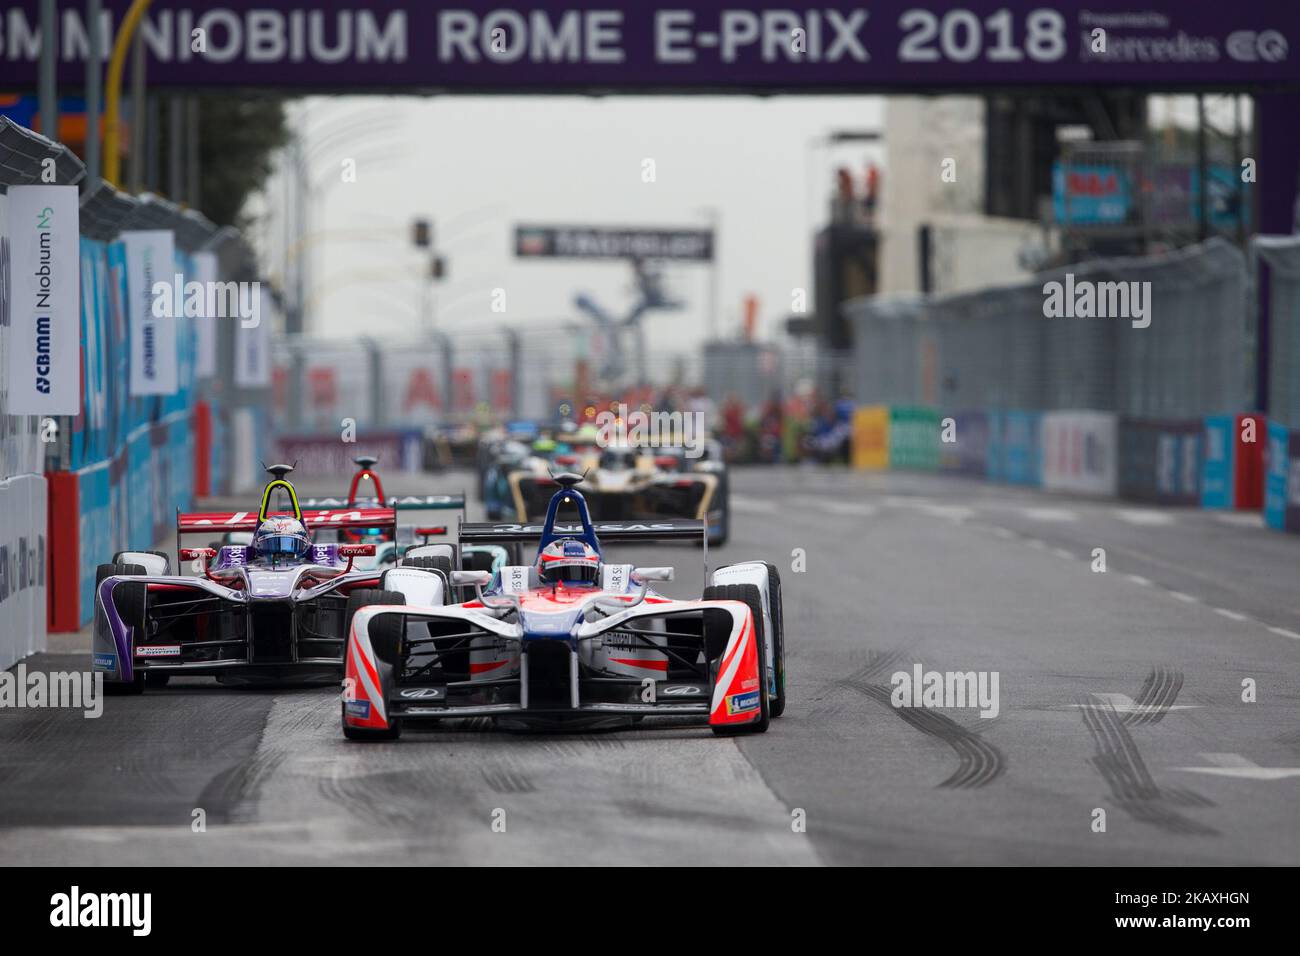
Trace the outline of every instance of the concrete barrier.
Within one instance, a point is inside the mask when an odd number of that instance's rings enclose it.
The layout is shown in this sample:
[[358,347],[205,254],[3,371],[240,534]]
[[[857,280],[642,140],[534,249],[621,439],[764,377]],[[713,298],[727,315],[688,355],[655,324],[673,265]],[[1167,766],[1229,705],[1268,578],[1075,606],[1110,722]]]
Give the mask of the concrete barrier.
[[45,479],[38,475],[22,475],[0,480],[0,623],[0,669],[8,668],[22,658],[46,648],[47,588],[46,561],[49,547],[47,525],[47,487]]

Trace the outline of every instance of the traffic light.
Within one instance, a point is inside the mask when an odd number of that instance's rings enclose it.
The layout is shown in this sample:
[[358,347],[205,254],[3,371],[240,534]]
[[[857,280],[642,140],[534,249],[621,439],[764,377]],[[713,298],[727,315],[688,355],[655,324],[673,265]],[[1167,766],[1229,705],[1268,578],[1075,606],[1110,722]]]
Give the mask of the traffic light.
[[421,248],[429,248],[432,244],[432,224],[430,220],[425,218],[414,219],[412,226],[412,241],[414,246]]
[[445,257],[438,255],[434,255],[430,260],[429,275],[430,279],[439,280],[445,277],[447,273],[447,267]]

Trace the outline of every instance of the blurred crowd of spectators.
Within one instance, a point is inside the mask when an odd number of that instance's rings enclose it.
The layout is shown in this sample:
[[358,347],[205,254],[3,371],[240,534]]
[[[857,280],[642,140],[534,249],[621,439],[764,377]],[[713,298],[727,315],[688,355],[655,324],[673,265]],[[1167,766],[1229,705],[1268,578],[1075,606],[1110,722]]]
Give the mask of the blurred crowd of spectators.
[[796,393],[784,398],[777,392],[758,407],[749,410],[736,395],[729,396],[722,406],[716,432],[729,461],[735,463],[791,463],[803,461],[826,463],[847,463],[849,459],[853,404],[849,399],[832,400],[815,392]]

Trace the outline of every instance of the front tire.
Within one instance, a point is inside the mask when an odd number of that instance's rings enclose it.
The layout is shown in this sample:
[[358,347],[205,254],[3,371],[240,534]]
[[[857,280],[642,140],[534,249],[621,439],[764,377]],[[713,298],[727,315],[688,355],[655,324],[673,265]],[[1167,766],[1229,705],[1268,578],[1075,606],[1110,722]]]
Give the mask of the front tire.
[[401,738],[401,725],[400,718],[395,718],[390,721],[390,726],[386,729],[360,728],[349,726],[344,715],[346,705],[342,705],[341,710],[342,731],[346,740],[358,742],[374,742],[395,741]]
[[718,600],[737,601],[748,605],[754,625],[754,633],[757,653],[760,702],[760,715],[758,719],[745,724],[729,725],[711,725],[711,729],[716,736],[732,736],[765,733],[770,725],[771,711],[766,660],[766,638],[763,617],[761,594],[757,585],[747,584],[732,585],[718,585],[705,588],[702,597],[703,601]]
[[778,569],[772,564],[764,561],[768,574],[768,591],[770,615],[772,619],[773,658],[774,662],[776,697],[771,701],[770,708],[772,718],[780,717],[784,713],[787,697],[786,686],[785,647],[781,585]]

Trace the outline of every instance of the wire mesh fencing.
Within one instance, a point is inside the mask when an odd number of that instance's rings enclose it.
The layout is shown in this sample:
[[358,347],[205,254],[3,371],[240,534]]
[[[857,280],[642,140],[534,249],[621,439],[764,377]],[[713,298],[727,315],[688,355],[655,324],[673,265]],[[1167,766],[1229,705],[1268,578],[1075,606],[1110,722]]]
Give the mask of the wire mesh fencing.
[[1300,429],[1300,236],[1283,237],[1256,237],[1251,244],[1255,267],[1262,263],[1266,269],[1255,269],[1260,281],[1266,283],[1269,350],[1268,400],[1270,418],[1291,429]]
[[1028,282],[930,298],[911,296],[865,298],[844,306],[855,327],[855,398],[863,404],[933,405],[948,409],[1097,410],[1144,418],[1181,419],[1248,410],[1252,401],[1254,340],[1246,306],[1249,286],[1246,257],[1228,241],[1218,240],[1156,256],[1096,260],[1043,273]]

